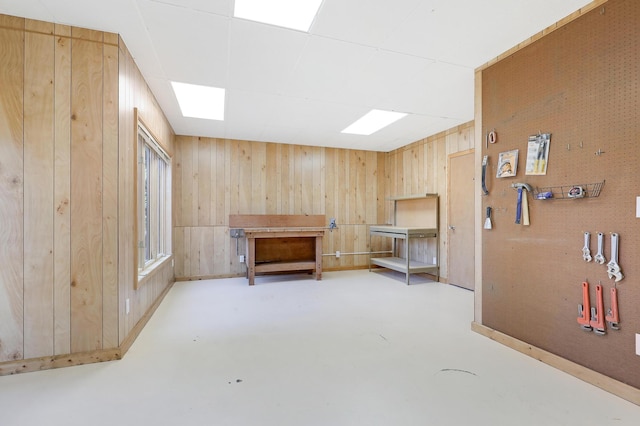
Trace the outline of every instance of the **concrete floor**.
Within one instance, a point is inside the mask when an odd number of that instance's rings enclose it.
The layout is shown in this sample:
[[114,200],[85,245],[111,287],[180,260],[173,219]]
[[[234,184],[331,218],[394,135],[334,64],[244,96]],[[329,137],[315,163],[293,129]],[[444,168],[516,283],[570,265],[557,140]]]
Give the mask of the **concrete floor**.
[[181,425],[269,425],[286,426],[333,425],[639,425],[640,407],[628,402],[470,331],[473,314],[473,293],[456,287],[436,283],[415,275],[410,286],[404,285],[404,276],[393,272],[350,271],[325,273],[321,283],[306,275],[258,277],[253,288],[243,278],[179,283],[175,285],[123,360],[0,378],[0,422],[1,426],[60,425]]

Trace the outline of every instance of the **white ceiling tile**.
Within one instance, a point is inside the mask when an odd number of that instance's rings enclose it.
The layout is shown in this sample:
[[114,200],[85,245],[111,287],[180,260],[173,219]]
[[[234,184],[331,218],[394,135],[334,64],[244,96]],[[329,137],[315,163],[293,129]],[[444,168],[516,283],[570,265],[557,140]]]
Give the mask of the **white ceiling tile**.
[[[343,90],[353,99],[357,99],[359,104],[374,107],[392,94],[398,97],[405,96],[399,92],[407,79],[412,77],[418,70],[433,63],[433,61],[414,56],[388,51],[379,50],[358,74],[351,76]],[[411,111],[398,111],[402,113]],[[411,96],[416,95],[412,92]]]
[[55,17],[52,12],[39,0],[28,1],[20,0],[2,0],[0,3],[0,13],[21,17],[27,17],[31,19],[53,22],[55,21]]
[[[227,86],[228,50],[228,29],[230,18],[146,0],[139,1],[141,14],[150,37],[154,41],[155,51],[166,77],[170,80],[188,83],[223,87]],[[171,22],[167,23],[167,16],[172,16]]]
[[313,34],[344,40],[369,46],[379,46],[406,19],[421,2],[420,0],[349,0],[329,1],[325,0],[311,29]]
[[421,4],[408,19],[405,25],[398,28],[384,43],[383,48],[476,68],[485,63],[588,3],[583,0],[568,0],[564,1],[550,0],[524,1],[503,0],[481,1],[457,0],[439,0]]
[[315,36],[311,36],[301,55],[292,75],[287,84],[286,89],[287,94],[322,100],[340,100],[343,93],[343,88],[348,81],[357,76],[366,68],[369,62],[376,53],[376,49],[338,40]]
[[156,3],[170,5],[188,9],[192,9],[195,11],[211,13],[229,17],[231,17],[233,12],[233,0],[149,0]]
[[231,23],[230,40],[229,87],[270,92],[279,92],[284,84],[291,76],[308,39],[308,34],[300,32],[248,21],[233,19]]

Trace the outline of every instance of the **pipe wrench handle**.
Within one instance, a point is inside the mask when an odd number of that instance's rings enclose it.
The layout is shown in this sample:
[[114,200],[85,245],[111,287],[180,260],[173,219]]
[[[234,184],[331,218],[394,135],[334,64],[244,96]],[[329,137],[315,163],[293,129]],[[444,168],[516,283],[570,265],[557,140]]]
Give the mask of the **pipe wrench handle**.
[[582,328],[589,331],[593,329],[590,324],[590,316],[589,318],[590,310],[590,304],[588,283],[586,281],[582,283],[582,304],[579,305],[579,316],[576,321],[581,325]]
[[611,306],[605,319],[609,324],[612,329],[616,330],[620,330],[619,323],[619,314],[618,307],[617,290],[614,286],[610,289],[611,301]]

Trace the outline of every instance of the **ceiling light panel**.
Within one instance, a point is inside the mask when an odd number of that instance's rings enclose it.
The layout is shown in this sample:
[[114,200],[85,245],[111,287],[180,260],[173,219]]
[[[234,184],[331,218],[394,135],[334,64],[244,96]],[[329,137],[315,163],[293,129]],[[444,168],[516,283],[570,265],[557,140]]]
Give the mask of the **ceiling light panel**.
[[308,32],[323,0],[235,0],[234,11],[234,17],[250,20],[292,29],[301,31]]
[[171,82],[174,91],[181,110],[184,117],[197,118],[213,120],[224,120],[225,89],[175,82]]
[[387,126],[399,120],[407,115],[406,113],[393,112],[373,109],[341,132],[344,133],[362,135],[370,135]]

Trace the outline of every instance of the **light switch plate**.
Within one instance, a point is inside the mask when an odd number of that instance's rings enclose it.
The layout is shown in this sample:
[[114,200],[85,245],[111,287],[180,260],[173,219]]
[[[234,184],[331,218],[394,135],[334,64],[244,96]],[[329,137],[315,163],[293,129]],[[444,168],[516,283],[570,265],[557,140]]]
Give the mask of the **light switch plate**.
[[637,333],[636,336],[636,354],[640,356],[640,334]]
[[639,196],[637,197],[636,198],[636,218],[640,218],[640,196]]

